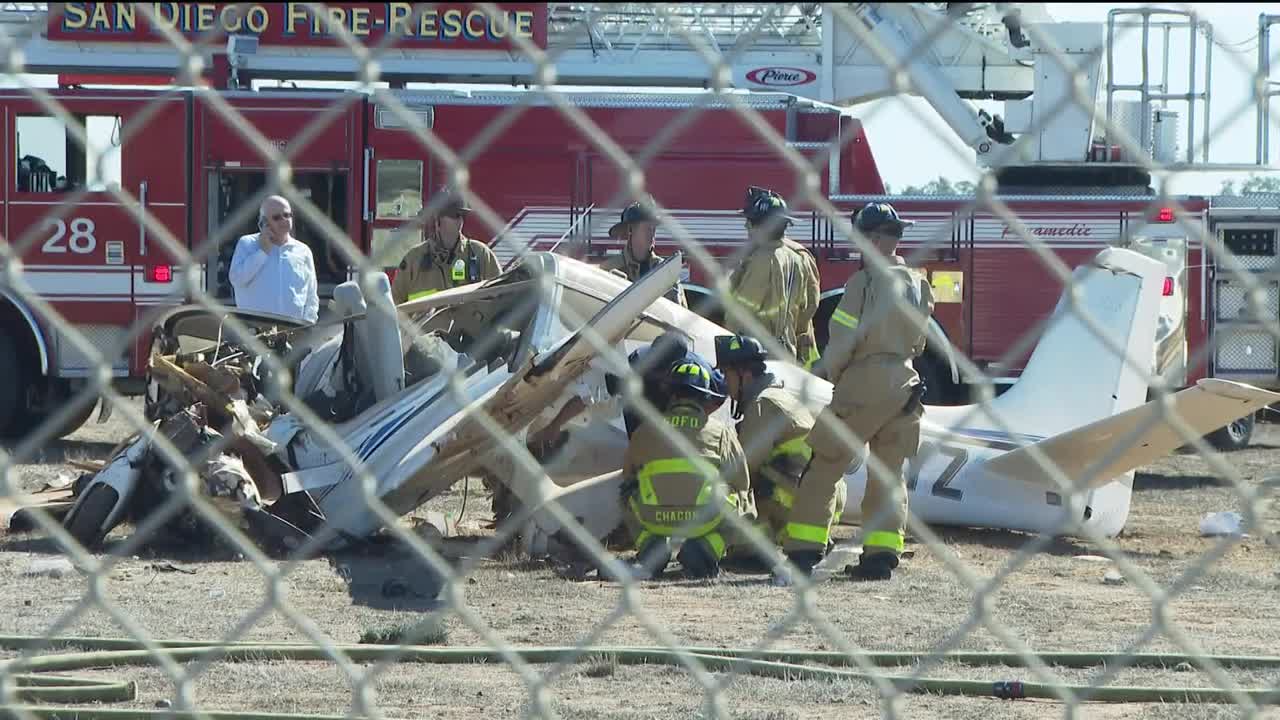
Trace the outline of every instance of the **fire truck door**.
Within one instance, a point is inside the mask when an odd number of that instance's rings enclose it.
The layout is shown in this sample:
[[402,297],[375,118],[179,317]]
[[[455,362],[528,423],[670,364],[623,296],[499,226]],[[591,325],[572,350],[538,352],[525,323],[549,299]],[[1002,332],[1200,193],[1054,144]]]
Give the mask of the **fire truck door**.
[[[231,222],[238,209],[251,202],[267,183],[267,172],[260,169],[216,169],[208,172],[209,211],[206,215],[209,222],[205,237],[213,237],[219,230],[223,237],[216,256],[209,259],[207,289],[218,300],[231,305],[234,296],[228,277],[231,262],[237,241],[242,236],[258,232],[256,211],[247,213],[235,229],[228,233],[227,223]],[[304,197],[345,234],[347,226],[348,174],[344,171],[295,171],[292,177],[292,188]],[[345,254],[326,239],[325,233],[303,213],[294,207],[294,236],[311,247],[316,269],[319,294],[322,299],[331,297],[334,287],[347,279],[348,265]]]
[[[7,210],[5,235],[19,248],[26,267],[25,280],[65,321],[48,329],[49,376],[66,378],[87,377],[103,361],[117,378],[140,375],[139,340],[131,338],[131,329],[146,314],[182,302],[180,284],[174,281],[172,256],[165,251],[160,236],[185,243],[187,209],[184,154],[185,104],[181,95],[86,97],[58,93],[56,99],[74,119],[71,126],[24,96],[6,100],[7,163],[18,170],[6,182]],[[73,326],[96,352],[88,352],[73,340],[66,327]],[[140,213],[145,210],[166,232],[147,231]],[[76,139],[81,129],[87,138],[87,147]]]
[[424,160],[415,153],[390,151],[386,152],[387,157],[379,157],[378,148],[366,148],[367,184],[364,212],[366,225],[371,228],[369,257],[373,265],[393,274],[408,249],[423,241],[425,226],[420,214],[425,203],[424,192],[425,179],[430,175],[430,160]]
[[[268,174],[274,174],[277,164],[241,131],[232,117],[248,123],[259,136],[290,159],[289,190],[304,197],[311,207],[293,198],[293,235],[312,249],[322,307],[336,285],[347,280],[352,259],[342,249],[361,245],[360,205],[357,198],[362,191],[360,152],[363,142],[361,114],[364,105],[359,94],[339,93],[284,95],[269,93],[249,93],[225,98],[235,113],[229,115],[198,95],[194,100],[193,144],[200,170],[195,195],[203,201],[196,224],[201,228],[201,237],[211,237],[215,229],[223,239],[216,252],[208,252],[207,291],[226,301],[234,297],[226,274],[239,236],[257,233],[257,213]],[[223,221],[243,214],[244,221],[228,228]],[[332,232],[334,228],[344,242],[337,242]],[[318,219],[316,213],[328,217],[328,224]]]

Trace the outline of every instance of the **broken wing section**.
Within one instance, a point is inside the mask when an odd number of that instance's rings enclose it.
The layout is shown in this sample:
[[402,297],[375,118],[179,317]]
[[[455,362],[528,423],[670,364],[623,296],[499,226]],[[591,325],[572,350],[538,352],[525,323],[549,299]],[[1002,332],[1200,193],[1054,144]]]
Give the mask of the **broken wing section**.
[[1168,455],[1189,441],[1168,419],[1177,416],[1195,437],[1200,437],[1272,403],[1280,402],[1280,394],[1243,384],[1217,379],[1202,379],[1195,386],[1171,395],[1168,408],[1162,400],[1154,400],[1125,412],[1043,440],[993,459],[986,464],[988,472],[1054,489],[1058,486],[1036,459],[1037,454],[1056,466],[1081,489],[1099,488],[1123,474]]
[[[521,430],[581,377],[598,355],[600,347],[612,347],[620,354],[618,361],[625,366],[626,362],[621,344],[643,314],[679,281],[683,255],[676,253],[620,292],[579,329],[569,334],[532,360],[520,384],[512,386],[494,405],[495,417],[503,417],[518,423]],[[507,483],[514,494],[526,505],[538,506],[561,491],[559,486],[543,472],[533,478],[522,472],[512,472]],[[572,259],[558,258],[557,262],[587,266]],[[603,271],[591,267],[590,272],[603,275]]]
[[[562,335],[552,332],[552,316],[559,312],[564,288],[558,286],[534,320],[536,340],[530,356],[511,375],[489,375],[470,387],[464,396],[443,386],[430,400],[406,403],[375,429],[361,434],[377,447],[362,458],[376,482],[376,494],[395,514],[405,514],[442,492],[485,462],[495,452],[504,452],[485,421],[486,416],[502,432],[516,436],[583,373],[597,354],[597,345],[617,346],[642,314],[679,279],[681,257],[678,253],[619,293],[576,331]],[[344,534],[363,538],[382,524],[369,509],[357,477],[348,473],[341,482],[316,494],[329,523]],[[555,485],[545,476],[515,483],[512,490],[526,502],[535,503],[552,493]],[[526,262],[540,261],[550,266],[576,261],[547,254],[529,257]]]

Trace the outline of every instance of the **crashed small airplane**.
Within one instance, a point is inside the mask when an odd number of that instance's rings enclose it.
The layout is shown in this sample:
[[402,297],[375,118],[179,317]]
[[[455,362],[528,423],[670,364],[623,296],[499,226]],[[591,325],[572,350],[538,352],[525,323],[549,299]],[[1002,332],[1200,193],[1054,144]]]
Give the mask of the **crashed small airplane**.
[[[410,513],[468,476],[489,474],[535,511],[553,499],[601,540],[621,522],[620,463],[626,443],[621,401],[606,390],[605,374],[625,372],[627,354],[672,329],[687,334],[695,351],[714,360],[713,338],[726,330],[662,297],[680,276],[678,254],[635,283],[562,255],[528,254],[498,278],[402,304],[398,323],[385,275],[374,274],[370,299],[353,280],[334,290],[335,322],[300,328],[285,318],[231,310],[289,365],[288,380],[275,379],[208,309],[188,306],[171,311],[157,328],[147,405],[156,429],[125,444],[100,470],[77,483],[77,499],[62,522],[73,537],[92,547],[122,521],[138,521],[163,504],[182,480],[153,440],[159,432],[194,463],[198,490],[235,518],[257,541],[294,543],[327,529],[331,548],[372,535],[385,524],[365,498],[376,497],[396,516]],[[1043,532],[1057,535],[1118,534],[1128,518],[1134,470],[1185,445],[1185,432],[1204,435],[1277,400],[1280,394],[1213,378],[1159,400],[1146,401],[1147,385],[1137,367],[1112,350],[1123,347],[1128,358],[1151,357],[1164,266],[1131,250],[1108,248],[1073,273],[1079,299],[1074,308],[1065,292],[1018,383],[985,406],[925,407],[920,455],[908,468],[911,512],[925,523]],[[513,459],[512,448],[551,420],[574,395],[587,404],[534,474]],[[770,369],[816,413],[830,398],[832,385],[787,362],[770,361]],[[561,528],[549,512],[534,511],[521,532],[527,549],[539,553]],[[846,476],[849,495],[843,522],[856,523],[866,478],[866,464],[857,459]],[[399,323],[412,324],[418,337],[409,343]],[[169,524],[196,521],[188,510]],[[728,423],[728,403],[718,411]]]

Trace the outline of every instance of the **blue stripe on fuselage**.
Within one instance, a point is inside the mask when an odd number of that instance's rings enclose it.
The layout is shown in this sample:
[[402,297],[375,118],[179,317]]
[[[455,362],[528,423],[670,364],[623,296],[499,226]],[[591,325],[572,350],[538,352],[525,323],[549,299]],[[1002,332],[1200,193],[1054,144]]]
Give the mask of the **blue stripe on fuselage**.
[[968,428],[953,428],[949,432],[970,436],[975,438],[995,440],[1007,442],[1016,442],[1020,441],[1029,444],[1033,444],[1046,439],[1042,436],[1037,436],[1028,434],[1014,433],[1008,433],[1003,431]]
[[[405,411],[401,415],[395,416],[390,419],[362,442],[356,452],[357,456],[362,463],[366,462],[389,438],[401,429],[410,421],[438,399],[445,390],[442,388],[430,396],[422,403]],[[342,479],[335,486],[350,479],[354,472],[354,468],[348,467]]]

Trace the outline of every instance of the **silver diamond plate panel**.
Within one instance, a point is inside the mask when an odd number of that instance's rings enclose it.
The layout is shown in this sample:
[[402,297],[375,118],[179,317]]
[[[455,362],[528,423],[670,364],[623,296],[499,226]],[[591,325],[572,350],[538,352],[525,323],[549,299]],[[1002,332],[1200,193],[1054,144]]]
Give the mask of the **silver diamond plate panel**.
[[1275,338],[1264,331],[1221,331],[1218,335],[1218,341],[1215,355],[1217,369],[1221,371],[1274,371],[1277,366]]
[[[128,360],[120,356],[120,352],[127,352],[128,335],[125,328],[109,325],[81,324],[76,326],[77,330],[82,333],[87,341],[111,363],[114,371],[128,370]],[[60,372],[77,376],[86,374],[98,365],[96,361],[85,353],[63,332],[59,331],[56,336],[57,359],[55,365]]]
[[1248,322],[1275,321],[1280,318],[1280,283],[1268,282],[1252,293],[1240,283],[1229,280],[1217,282],[1216,317],[1219,321]]

